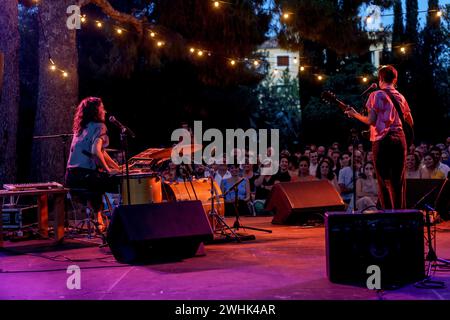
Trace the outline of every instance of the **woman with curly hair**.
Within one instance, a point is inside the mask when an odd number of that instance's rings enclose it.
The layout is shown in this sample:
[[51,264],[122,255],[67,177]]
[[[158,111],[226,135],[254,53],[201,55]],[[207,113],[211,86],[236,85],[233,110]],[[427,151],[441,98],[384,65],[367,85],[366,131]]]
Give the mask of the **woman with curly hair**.
[[73,126],[73,130],[74,136],[71,145],[66,174],[66,186],[72,188],[87,189],[92,196],[88,200],[93,208],[98,214],[98,221],[101,226],[102,224],[101,214],[102,210],[102,195],[106,192],[117,192],[118,183],[118,179],[112,176],[118,173],[120,169],[117,163],[109,156],[105,150],[109,143],[105,121],[105,111],[101,98],[90,97],[83,100],[77,108]]
[[337,181],[336,176],[333,171],[334,163],[332,159],[328,157],[323,157],[325,158],[322,158],[318,165],[316,172],[316,178],[320,180],[328,180],[333,186],[336,190],[337,192],[341,192]]
[[409,153],[406,158],[406,178],[409,179],[421,179],[422,177],[422,173],[420,169],[420,162],[421,162],[419,157],[418,154],[414,153]]

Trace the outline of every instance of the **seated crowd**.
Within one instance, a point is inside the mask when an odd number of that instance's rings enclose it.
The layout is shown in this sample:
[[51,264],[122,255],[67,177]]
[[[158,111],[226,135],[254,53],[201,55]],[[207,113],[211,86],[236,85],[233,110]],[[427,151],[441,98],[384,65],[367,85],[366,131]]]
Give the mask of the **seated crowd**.
[[[224,195],[226,214],[233,215],[236,194],[240,214],[248,214],[252,204],[258,202],[263,203],[268,197],[273,186],[278,183],[285,182],[316,180],[327,180],[336,190],[346,204],[352,205],[354,182],[356,180],[356,209],[362,210],[368,208],[377,206],[378,194],[375,165],[372,152],[365,149],[364,144],[358,144],[357,149],[353,151],[353,145],[343,148],[336,142],[327,148],[324,146],[308,145],[301,150],[290,151],[284,150],[280,152],[278,173],[271,175],[264,175],[260,174],[262,168],[268,164],[262,163],[253,165],[249,164],[238,165],[232,164],[193,165],[188,169],[192,171],[191,176],[195,179],[205,178],[213,176]],[[406,179],[446,179],[450,170],[450,136],[446,142],[434,145],[423,143],[417,146],[410,145],[406,161]],[[180,167],[170,163],[163,173],[163,178],[166,182],[187,181],[187,170],[180,170]],[[240,179],[244,179],[234,191],[228,192]],[[354,159],[354,167],[352,163],[352,155]]]

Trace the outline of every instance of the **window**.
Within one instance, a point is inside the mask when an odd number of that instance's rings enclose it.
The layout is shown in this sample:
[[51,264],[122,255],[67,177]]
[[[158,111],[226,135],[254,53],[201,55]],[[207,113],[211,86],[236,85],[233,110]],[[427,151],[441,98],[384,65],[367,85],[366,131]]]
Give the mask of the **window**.
[[277,66],[289,66],[289,56],[277,56]]

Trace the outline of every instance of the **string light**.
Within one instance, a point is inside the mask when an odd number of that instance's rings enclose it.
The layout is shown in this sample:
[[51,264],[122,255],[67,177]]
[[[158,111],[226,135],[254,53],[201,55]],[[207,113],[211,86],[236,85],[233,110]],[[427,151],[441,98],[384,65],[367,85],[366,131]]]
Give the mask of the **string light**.
[[259,63],[256,59],[253,63],[254,66],[257,67],[259,66]]
[[232,66],[235,66],[236,62],[235,60],[231,60],[230,63]]
[[365,84],[368,80],[368,78],[367,77],[363,77],[362,80]]
[[220,6],[220,2],[218,1],[214,1],[214,8],[219,8]]
[[84,14],[81,18],[81,22],[84,23],[87,21],[86,17]]
[[68,73],[64,71],[63,70],[62,74],[64,78],[67,78],[68,77]]
[[152,38],[155,37],[156,34],[153,32],[151,32],[150,35]]
[[100,28],[102,27],[102,23],[101,22],[97,22],[97,27]]
[[192,53],[196,52],[195,51],[195,48],[190,48],[189,52],[190,51]]
[[285,13],[284,12],[283,17],[285,20],[289,19],[290,15],[289,13]]
[[203,51],[200,50],[197,52],[198,56],[203,56]]
[[158,41],[157,44],[158,47],[162,47],[164,44],[164,42],[160,41]]
[[441,17],[443,13],[441,12],[443,11],[439,10],[436,12],[436,15],[439,19]]
[[300,70],[302,73],[305,69],[305,67],[303,66],[302,67],[301,65]]
[[318,75],[317,78],[320,82],[321,81],[323,80],[323,76],[322,75]]
[[119,28],[116,30],[118,34],[122,34],[123,32],[123,30]]
[[406,48],[402,46],[401,48],[400,46],[400,52],[403,54],[407,53],[406,52]]
[[53,63],[50,67],[51,72],[52,71],[56,71],[57,68],[56,67]]

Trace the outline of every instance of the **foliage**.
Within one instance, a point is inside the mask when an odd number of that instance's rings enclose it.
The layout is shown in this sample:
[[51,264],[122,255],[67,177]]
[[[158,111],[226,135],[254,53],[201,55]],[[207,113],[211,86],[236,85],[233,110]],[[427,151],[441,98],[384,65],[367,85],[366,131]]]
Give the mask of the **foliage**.
[[259,103],[256,110],[252,114],[251,122],[253,127],[260,128],[275,128],[280,130],[280,144],[285,148],[293,144],[299,143],[300,122],[301,118],[299,99],[299,86],[298,79],[290,77],[287,68],[279,80],[272,75],[269,76],[256,87],[253,94],[258,97]]
[[309,77],[303,81],[315,82],[316,90],[303,110],[303,117],[302,125],[306,139],[305,143],[326,143],[330,144],[335,141],[346,141],[350,133],[350,128],[358,128],[360,131],[368,129],[366,127],[355,120],[348,119],[338,107],[324,103],[320,98],[321,91],[332,91],[345,103],[353,106],[358,110],[364,110],[364,98],[359,95],[366,89],[367,84],[362,82],[361,77],[355,76],[364,74],[369,75],[373,73],[374,69],[370,63],[361,63],[355,57],[341,60],[339,71],[329,75],[322,86],[318,85],[316,79]]

